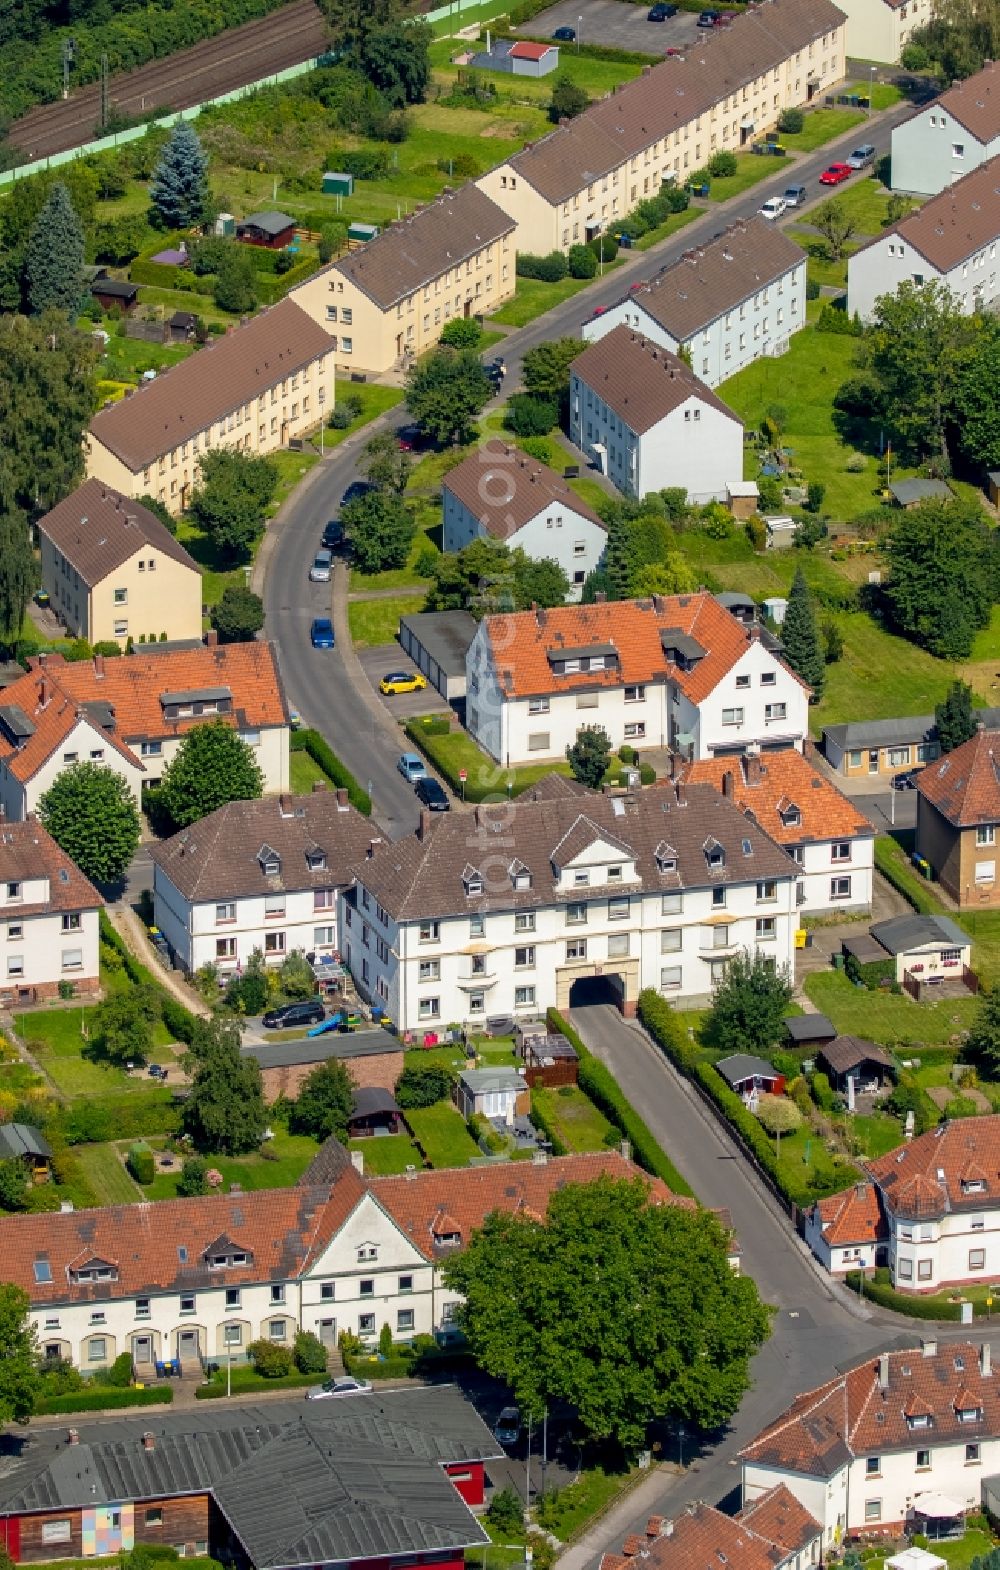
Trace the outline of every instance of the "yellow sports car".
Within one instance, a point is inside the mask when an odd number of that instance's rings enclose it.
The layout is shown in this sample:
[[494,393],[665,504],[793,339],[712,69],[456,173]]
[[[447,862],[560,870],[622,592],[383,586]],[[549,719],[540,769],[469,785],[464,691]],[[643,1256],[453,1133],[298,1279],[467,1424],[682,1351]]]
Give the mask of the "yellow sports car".
[[379,685],[380,692],[384,695],[394,695],[418,691],[426,688],[427,684],[426,678],[418,672],[391,672],[382,678]]

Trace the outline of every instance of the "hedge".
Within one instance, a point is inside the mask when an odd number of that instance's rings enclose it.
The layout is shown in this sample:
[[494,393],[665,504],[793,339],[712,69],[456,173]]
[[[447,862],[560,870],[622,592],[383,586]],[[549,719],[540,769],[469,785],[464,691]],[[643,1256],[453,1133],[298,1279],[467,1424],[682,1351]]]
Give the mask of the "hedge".
[[[887,1308],[911,1318],[956,1321],[960,1319],[960,1305],[939,1298],[900,1293],[885,1282],[866,1277],[864,1281],[863,1296],[879,1306]],[[861,1296],[861,1271],[850,1271],[845,1278],[847,1285]],[[975,1303],[974,1312],[985,1312],[985,1306]]]
[[919,885],[919,873],[907,863],[905,871],[912,874],[912,879],[904,875],[904,869],[900,868],[895,850],[895,841],[876,835],[874,850],[874,861],[876,869],[903,897],[919,915],[938,915],[941,910],[940,903],[930,891],[925,892]]
[[[198,277],[187,269],[171,264],[156,263],[147,256],[140,256],[133,259],[129,268],[131,282],[187,292],[211,297],[214,287],[212,278],[207,275]],[[157,250],[168,248],[168,241],[161,241]]]
[[553,1155],[562,1156],[571,1153],[533,1097],[529,1113],[530,1120],[533,1125],[550,1143]]
[[270,275],[258,273],[255,280],[254,289],[262,304],[272,304],[283,298],[290,289],[317,271],[317,263],[315,259],[309,258],[298,263],[283,274]]
[[661,1180],[676,1194],[694,1197],[692,1189],[662,1150],[644,1121],[626,1099],[610,1071],[589,1052],[576,1032],[554,1008],[547,1012],[548,1029],[567,1038],[578,1055],[579,1063],[578,1082],[580,1088],[630,1143],[635,1162],[647,1172]]
[[34,1409],[34,1415],[48,1415],[81,1412],[92,1412],[110,1409],[170,1404],[173,1399],[173,1390],[169,1387],[153,1387],[118,1389],[106,1386],[86,1389],[57,1396],[39,1398]]
[[134,986],[149,985],[155,988],[159,996],[163,1021],[176,1040],[189,1044],[193,1039],[197,1017],[176,998],[162,987],[153,973],[136,958],[112,924],[103,907],[100,912],[100,941],[121,955],[124,971]]
[[361,814],[371,816],[371,799],[353,775],[337,757],[319,732],[312,729],[303,729],[291,733],[291,751],[306,751],[336,787],[347,789],[349,801]]

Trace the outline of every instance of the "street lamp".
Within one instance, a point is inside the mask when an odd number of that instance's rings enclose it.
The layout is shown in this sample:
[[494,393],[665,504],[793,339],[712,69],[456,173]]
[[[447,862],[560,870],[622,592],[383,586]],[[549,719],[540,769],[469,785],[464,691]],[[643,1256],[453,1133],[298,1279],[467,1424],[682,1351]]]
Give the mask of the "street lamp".
[[576,42],[576,51],[579,55],[583,17],[579,14],[578,19]]
[[873,97],[875,81],[878,67],[873,64],[870,68],[870,83],[869,98],[868,117],[870,120],[873,110]]

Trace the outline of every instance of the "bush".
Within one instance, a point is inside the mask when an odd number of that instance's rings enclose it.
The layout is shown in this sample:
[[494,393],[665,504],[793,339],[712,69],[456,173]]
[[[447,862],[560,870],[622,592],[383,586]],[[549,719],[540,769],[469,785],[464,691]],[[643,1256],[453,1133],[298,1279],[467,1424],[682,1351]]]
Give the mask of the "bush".
[[840,335],[859,336],[863,333],[863,328],[857,315],[850,316],[845,309],[831,302],[826,302],[822,307],[816,322],[816,331]]
[[930,57],[928,51],[922,44],[910,42],[903,49],[900,57],[903,68],[908,71],[920,72],[926,70],[930,64]]
[[476,179],[481,172],[479,162],[471,153],[459,153],[449,158],[438,158],[437,163],[437,169],[455,179],[464,181]]
[[[551,1146],[552,1154],[556,1156],[564,1155],[569,1153],[568,1148],[557,1133],[547,1117],[538,1104],[537,1098],[533,1097],[529,1113],[529,1118],[534,1127],[541,1133]],[[563,1086],[562,1090],[573,1088]]]
[[177,1186],[178,1197],[191,1197],[202,1196],[208,1192],[207,1176],[208,1160],[200,1155],[191,1155],[184,1160]]
[[568,255],[568,269],[570,277],[577,279],[592,279],[596,275],[598,268],[598,257],[594,252],[592,248],[584,244],[575,244],[570,247]]
[[155,1175],[155,1164],[152,1150],[146,1145],[136,1145],[129,1151],[127,1162],[128,1168],[136,1182],[142,1185],[148,1185],[152,1183]]
[[519,1496],[510,1486],[496,1492],[485,1514],[485,1518],[501,1540],[519,1535],[523,1532],[524,1520],[523,1506]]
[[430,1064],[418,1064],[404,1069],[395,1086],[395,1097],[398,1105],[404,1110],[425,1108],[441,1101],[449,1099],[455,1079],[453,1072],[442,1065]]
[[293,1374],[295,1365],[292,1351],[287,1346],[265,1339],[260,1339],[249,1344],[247,1351],[256,1371],[266,1379],[281,1378]]
[[515,393],[510,397],[504,416],[504,426],[519,437],[538,437],[547,435],[558,423],[559,412],[557,402],[529,393]]
[[338,153],[338,167],[341,171],[349,173],[358,181],[371,181],[383,179],[389,175],[391,165],[388,147],[373,146]]
[[543,256],[525,252],[518,255],[516,262],[516,274],[521,277],[535,279],[548,282],[559,282],[567,276],[568,266],[566,257],[562,251],[553,251]]
[[296,1334],[294,1345],[294,1361],[299,1372],[303,1374],[325,1374],[327,1367],[327,1353],[320,1341],[311,1331],[301,1331]]
[[819,298],[821,291],[821,287],[818,281],[813,278],[807,278],[806,287],[806,298],[808,302]]
[[292,751],[304,750],[309,754],[336,787],[347,788],[349,802],[364,816],[371,816],[371,799],[355,778],[334,754],[320,732],[310,729],[304,729],[292,733],[290,744]]
[[599,261],[603,259],[604,263],[608,263],[616,259],[619,247],[619,243],[617,237],[609,232],[590,240],[589,245],[595,256]]
[[802,108],[791,106],[784,109],[780,115],[777,124],[778,131],[783,134],[797,134],[802,131],[805,123],[805,116]]
[[823,1111],[829,1113],[834,1110],[836,1099],[827,1075],[821,1071],[817,1071],[812,1074],[811,1085],[812,1094],[817,1106]]
[[98,1371],[94,1376],[95,1383],[99,1383],[107,1387],[119,1389],[128,1389],[132,1384],[133,1370],[131,1354],[123,1351],[108,1368]]
[[134,1389],[120,1389],[91,1386],[80,1391],[52,1397],[40,1397],[34,1408],[35,1416],[96,1411],[172,1403],[173,1389],[161,1387]]
[[709,176],[718,178],[734,176],[739,168],[736,156],[733,152],[726,150],[719,150],[712,155],[707,166]]
[[461,349],[477,349],[483,335],[481,325],[473,318],[457,317],[446,323],[440,335],[440,342]]

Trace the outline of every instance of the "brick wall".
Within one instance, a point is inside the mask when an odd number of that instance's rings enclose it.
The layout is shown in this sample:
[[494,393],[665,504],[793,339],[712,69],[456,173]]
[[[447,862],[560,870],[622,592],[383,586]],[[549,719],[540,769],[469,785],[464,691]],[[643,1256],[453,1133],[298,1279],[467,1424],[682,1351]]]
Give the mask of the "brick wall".
[[[347,1060],[346,1065],[354,1084],[359,1088],[382,1088],[392,1093],[404,1067],[404,1054],[403,1050],[376,1054]],[[281,1095],[295,1100],[304,1080],[316,1065],[312,1064],[295,1064],[262,1070],[263,1091],[266,1102],[271,1103]]]

